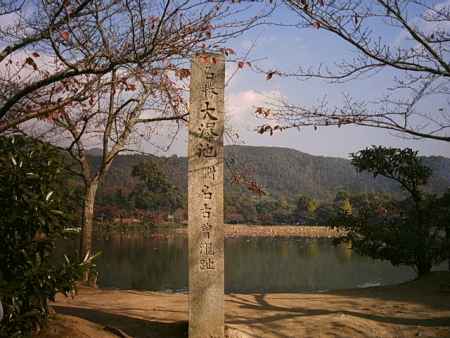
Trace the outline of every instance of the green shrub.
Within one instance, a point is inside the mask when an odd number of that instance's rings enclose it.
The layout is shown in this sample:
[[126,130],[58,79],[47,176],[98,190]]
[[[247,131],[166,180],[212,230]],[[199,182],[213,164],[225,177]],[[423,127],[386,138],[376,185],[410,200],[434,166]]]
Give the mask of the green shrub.
[[56,293],[61,292],[67,295],[73,291],[75,283],[81,276],[90,262],[89,257],[80,263],[73,262],[66,256],[64,262],[58,265],[53,264],[52,254],[56,239],[61,237],[68,220],[65,210],[66,197],[64,187],[63,162],[59,152],[47,144],[35,142],[25,137],[13,136],[15,137],[0,137],[0,236],[2,243],[0,247],[0,295],[4,310],[4,317],[0,324],[0,337],[29,337],[33,331],[45,325],[48,315],[48,299],[53,300]]

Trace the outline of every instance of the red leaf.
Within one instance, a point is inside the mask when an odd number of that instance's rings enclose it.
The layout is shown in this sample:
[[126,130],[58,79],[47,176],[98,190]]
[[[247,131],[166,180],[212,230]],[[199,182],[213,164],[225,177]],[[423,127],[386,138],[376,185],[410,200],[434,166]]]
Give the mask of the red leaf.
[[27,59],[26,57],[25,63],[31,66],[32,66],[35,71],[39,69],[38,68],[34,60],[30,57],[28,57]]
[[34,52],[33,51],[32,56],[36,58],[40,57],[40,54],[36,52]]
[[235,51],[231,48],[227,48],[227,50],[229,54],[234,55],[235,53]]
[[209,57],[205,55],[202,55],[200,58],[200,62],[206,64],[210,63],[209,62]]
[[303,6],[304,10],[308,11],[308,7],[309,7],[307,0],[301,0],[301,2]]
[[[257,107],[255,111],[256,114],[259,115],[265,115],[263,116],[267,117],[271,115],[271,110],[269,108]],[[279,129],[279,127],[275,127],[275,129]]]
[[183,69],[179,69],[176,71],[176,75],[179,79],[183,80],[181,79],[188,78],[191,74],[191,73],[189,69],[181,68]]
[[63,107],[62,111],[54,111],[50,113],[46,116],[46,120],[49,122],[53,122],[57,120],[60,116],[64,114],[64,109]]
[[275,71],[271,71],[267,73],[266,76],[266,80],[271,80],[273,76],[274,75],[278,72]]
[[227,56],[230,55],[236,54],[235,53],[235,51],[233,49],[229,48],[221,48],[220,51]]
[[262,125],[264,126],[261,126],[257,132],[260,134],[264,134],[265,132],[269,131],[269,133],[272,137],[273,133],[273,128],[271,126],[267,125]]
[[205,24],[201,29],[204,31],[211,30],[215,27],[214,26],[210,24]]
[[313,26],[317,29],[318,29],[322,26],[321,25],[319,21],[315,21],[313,24]]
[[60,32],[60,35],[64,41],[68,41],[70,36],[69,32],[67,31],[62,31],[64,32]]
[[238,68],[241,69],[245,66],[245,62],[241,61],[239,61],[238,64]]

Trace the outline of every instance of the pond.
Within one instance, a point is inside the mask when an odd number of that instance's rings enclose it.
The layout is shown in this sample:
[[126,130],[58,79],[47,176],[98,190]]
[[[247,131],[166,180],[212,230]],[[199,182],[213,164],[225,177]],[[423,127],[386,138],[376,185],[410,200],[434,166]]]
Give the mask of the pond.
[[[393,284],[413,279],[415,275],[410,267],[393,267],[390,263],[359,256],[343,245],[333,247],[331,239],[251,237],[225,239],[225,288],[227,292],[285,292],[316,291]],[[188,286],[187,245],[187,237],[175,236],[167,238],[145,238],[141,236],[125,237],[117,235],[107,240],[95,240],[94,245],[95,251],[101,251],[102,255],[97,259],[98,281],[99,286],[105,288],[132,289],[156,291],[186,291]],[[76,249],[75,241],[60,243],[58,252]]]

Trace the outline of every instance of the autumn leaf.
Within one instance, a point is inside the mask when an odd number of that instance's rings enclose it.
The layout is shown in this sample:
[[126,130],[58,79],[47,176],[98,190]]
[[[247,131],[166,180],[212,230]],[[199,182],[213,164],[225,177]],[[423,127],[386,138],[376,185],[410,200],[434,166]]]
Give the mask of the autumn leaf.
[[185,79],[183,78],[188,78],[191,74],[190,70],[185,68],[181,68],[183,69],[178,69],[176,72],[176,76],[181,80]]
[[31,57],[27,57],[25,61],[25,64],[27,64],[31,66],[32,66],[35,71],[39,69],[38,68],[35,62]]
[[260,127],[257,132],[260,134],[264,134],[265,132],[269,131],[269,132],[272,137],[273,133],[273,128],[270,126],[268,125],[264,125]]
[[318,29],[322,26],[321,25],[319,21],[315,21],[313,24],[313,26],[317,29]]
[[240,69],[244,68],[245,64],[246,63],[242,61],[238,61],[238,68]]
[[262,195],[266,195],[265,191],[263,190],[261,186],[258,185],[255,181],[251,181],[247,186],[248,190],[257,194],[261,196]]
[[240,175],[236,175],[238,174],[234,175],[233,175],[232,179],[232,183],[237,184],[239,184],[241,180],[241,179]]
[[273,75],[280,74],[276,71],[269,71],[266,75],[266,80],[271,80],[273,76]]
[[32,56],[36,58],[40,57],[40,54],[36,52],[34,52],[33,51]]
[[222,53],[223,54],[227,56],[232,55],[236,54],[235,53],[235,51],[231,48],[221,48],[220,50]]
[[200,62],[204,64],[208,64],[209,62],[209,57],[206,55],[202,55],[200,58]]
[[265,115],[263,116],[267,117],[271,115],[271,110],[267,108],[259,107],[257,107],[255,111],[256,114],[259,115]]
[[60,32],[60,35],[63,40],[67,42],[69,39],[70,35],[68,31],[62,31],[64,32]]
[[209,31],[213,29],[214,27],[212,24],[208,23],[209,24],[205,24],[201,29],[204,31]]
[[308,11],[309,6],[307,0],[301,0],[301,2],[304,8],[304,10]]
[[48,114],[45,118],[48,122],[53,122],[57,120],[60,116],[64,114],[64,109],[63,107],[63,111],[53,111]]

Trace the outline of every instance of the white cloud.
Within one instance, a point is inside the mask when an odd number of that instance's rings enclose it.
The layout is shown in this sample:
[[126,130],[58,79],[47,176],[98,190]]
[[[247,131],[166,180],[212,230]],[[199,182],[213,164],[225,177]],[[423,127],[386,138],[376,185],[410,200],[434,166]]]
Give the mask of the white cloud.
[[243,123],[252,124],[252,128],[254,126],[255,122],[254,112],[257,107],[266,105],[275,100],[282,98],[281,92],[276,90],[259,92],[252,90],[248,90],[246,91],[242,91],[236,94],[229,95],[226,99],[226,116],[230,119],[232,123]]

